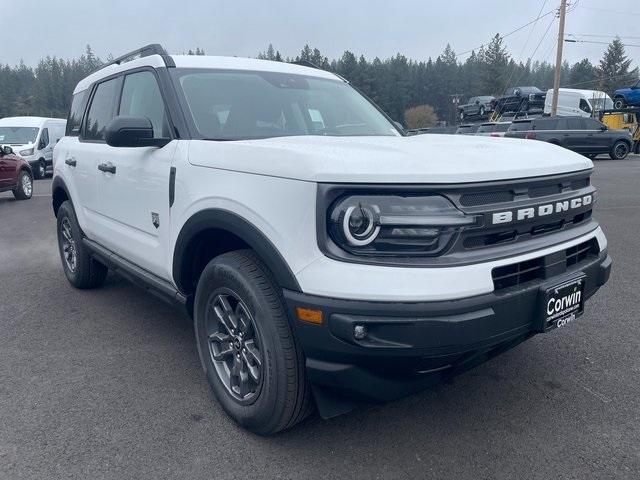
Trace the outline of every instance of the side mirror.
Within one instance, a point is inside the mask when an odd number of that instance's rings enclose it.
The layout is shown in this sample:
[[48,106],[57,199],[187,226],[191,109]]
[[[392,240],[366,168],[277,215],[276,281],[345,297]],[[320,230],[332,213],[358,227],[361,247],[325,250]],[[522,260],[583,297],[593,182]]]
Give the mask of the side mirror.
[[105,139],[107,144],[113,147],[134,147],[153,146],[162,147],[169,143],[171,139],[167,138],[154,138],[154,133],[152,124],[149,119],[144,117],[117,116],[107,125]]
[[13,150],[12,147],[8,146],[3,146],[2,149],[2,154],[5,155],[9,155],[13,154]]
[[609,128],[605,125],[602,125],[600,128],[601,131],[605,131]]

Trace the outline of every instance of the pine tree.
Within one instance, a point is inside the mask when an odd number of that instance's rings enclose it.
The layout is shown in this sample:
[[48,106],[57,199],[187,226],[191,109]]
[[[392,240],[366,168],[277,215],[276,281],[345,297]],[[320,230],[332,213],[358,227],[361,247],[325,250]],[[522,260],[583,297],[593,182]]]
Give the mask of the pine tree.
[[479,71],[481,90],[486,94],[498,95],[502,93],[508,80],[507,78],[510,56],[507,52],[500,35],[496,34],[491,41],[485,50],[483,50],[480,57],[481,63]]
[[616,37],[608,46],[597,68],[598,85],[600,90],[610,93],[617,89],[629,84],[638,77],[638,68],[629,71],[632,60],[625,55],[625,50],[620,38]]

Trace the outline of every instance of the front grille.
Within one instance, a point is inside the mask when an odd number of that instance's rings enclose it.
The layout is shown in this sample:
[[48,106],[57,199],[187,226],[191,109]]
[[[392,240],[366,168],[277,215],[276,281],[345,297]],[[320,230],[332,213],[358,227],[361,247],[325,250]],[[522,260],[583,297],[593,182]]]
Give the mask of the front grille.
[[[539,257],[537,258],[500,267],[497,267],[492,270],[492,277],[495,291],[523,285],[532,281],[544,279],[546,275],[545,263],[545,257]],[[590,258],[597,256],[599,252],[598,241],[594,238],[590,240],[564,250],[565,259],[565,272],[568,267],[578,266]]]

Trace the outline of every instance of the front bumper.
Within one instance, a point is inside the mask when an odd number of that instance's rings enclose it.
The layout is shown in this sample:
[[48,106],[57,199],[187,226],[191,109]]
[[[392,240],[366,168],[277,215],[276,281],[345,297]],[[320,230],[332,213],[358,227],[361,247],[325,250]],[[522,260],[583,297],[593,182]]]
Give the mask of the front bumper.
[[[580,272],[586,274],[584,295],[588,299],[609,279],[612,260],[605,250],[559,275],[504,290],[457,300],[425,302],[375,302],[334,299],[289,291],[284,294],[297,337],[304,349],[308,377],[313,387],[321,414],[326,417],[349,410],[354,403],[392,400],[417,391],[470,368],[518,344],[536,333],[541,308],[540,291]],[[323,311],[323,325],[316,325],[297,320],[297,307]],[[364,325],[368,335],[359,341],[353,337],[355,325]]]

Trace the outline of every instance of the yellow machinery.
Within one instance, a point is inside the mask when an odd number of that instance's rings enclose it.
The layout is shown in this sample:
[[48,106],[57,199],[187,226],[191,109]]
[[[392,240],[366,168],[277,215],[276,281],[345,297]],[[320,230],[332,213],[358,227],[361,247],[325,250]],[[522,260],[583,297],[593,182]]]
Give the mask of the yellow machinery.
[[603,110],[599,112],[600,120],[610,129],[618,130],[625,129],[631,132],[634,144],[632,151],[635,153],[640,153],[640,108],[628,108],[624,109],[619,109]]

